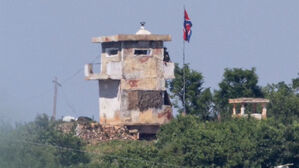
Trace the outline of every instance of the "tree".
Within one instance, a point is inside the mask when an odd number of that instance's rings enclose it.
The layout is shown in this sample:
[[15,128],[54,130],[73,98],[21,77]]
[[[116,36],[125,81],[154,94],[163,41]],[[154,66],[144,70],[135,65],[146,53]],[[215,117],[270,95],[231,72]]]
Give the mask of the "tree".
[[271,101],[268,105],[268,116],[271,117],[275,117],[275,119],[279,120],[285,123],[289,124],[293,121],[297,119],[299,119],[299,98],[298,93],[296,96],[296,88],[294,84],[294,79],[292,86],[291,84],[289,85],[284,82],[280,82],[276,84],[267,85],[263,90],[265,94],[266,98],[267,98]]
[[197,122],[200,120],[195,116],[189,116],[183,117],[179,116],[170,123],[162,126],[161,130],[158,134],[158,139],[155,145],[159,150],[157,156],[163,158],[173,164],[188,167],[273,167],[280,164],[291,163],[298,164],[298,139],[299,127],[298,123],[294,123],[288,127],[274,120],[269,119],[260,121],[255,119],[235,119],[228,121],[228,120],[221,122]]
[[34,122],[31,122],[23,125],[17,125],[16,128],[10,130],[3,135],[0,133],[2,140],[0,138],[0,167],[30,167],[34,168],[43,167],[47,168],[50,167],[58,167],[56,168],[65,167],[77,167],[85,164],[89,162],[89,159],[85,152],[80,152],[83,150],[84,144],[79,138],[71,134],[65,134],[61,132],[56,129],[57,123],[49,120],[49,117],[45,115],[41,115],[36,118]]
[[255,72],[255,67],[250,70],[244,70],[240,68],[234,68],[232,69],[225,69],[225,71],[223,75],[223,79],[219,84],[219,90],[215,90],[215,99],[217,111],[220,112],[222,118],[227,118],[232,115],[231,114],[231,110],[229,105],[228,107],[228,99],[232,98],[249,97],[263,97],[263,94],[260,86],[257,85],[258,81],[258,77],[256,73]]
[[116,141],[98,145],[97,148],[91,147],[96,151],[101,151],[102,156],[97,157],[96,167],[113,167],[117,168],[128,167],[158,168],[171,167],[210,167],[214,168],[219,167],[261,167],[259,168],[273,167],[282,164],[290,163],[299,164],[299,157],[298,153],[299,147],[299,124],[295,122],[287,126],[272,119],[262,120],[258,120],[251,118],[247,119],[243,118],[223,121],[224,122],[216,122],[210,121],[202,122],[200,117],[193,115],[179,116],[167,124],[163,125],[157,135],[158,139],[154,142],[130,141]]
[[298,72],[298,77],[293,79],[292,80],[292,84],[293,90],[294,88],[297,95],[298,97],[299,95],[299,74]]
[[185,70],[186,100],[185,98],[186,104],[186,113],[188,114],[192,114],[201,116],[202,119],[206,119],[208,118],[210,114],[209,113],[210,107],[212,103],[212,95],[209,88],[205,89],[204,89],[202,85],[204,84],[203,77],[201,73],[194,70],[190,69],[188,65],[185,65],[184,68],[180,68],[177,63],[175,66],[175,79],[173,80],[169,83],[170,89],[172,93],[171,97],[176,101],[172,104],[174,104],[175,108],[177,108],[180,114],[184,110],[183,106],[184,102],[184,93],[183,86],[184,88],[183,74]]

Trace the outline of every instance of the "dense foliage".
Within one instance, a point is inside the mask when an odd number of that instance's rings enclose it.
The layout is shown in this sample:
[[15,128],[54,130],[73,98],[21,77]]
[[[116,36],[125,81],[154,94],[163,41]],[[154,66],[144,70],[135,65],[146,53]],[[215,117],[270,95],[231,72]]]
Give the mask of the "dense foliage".
[[[27,167],[36,168],[68,167],[73,168],[93,168],[110,167],[114,168],[153,167],[236,167],[271,167],[282,164],[293,163],[295,168],[299,166],[299,77],[293,79],[291,84],[281,82],[274,84],[269,84],[263,88],[258,85],[258,78],[254,68],[250,70],[236,68],[232,69],[225,69],[222,80],[219,84],[219,89],[212,93],[209,88],[203,88],[203,75],[191,69],[186,65],[182,69],[176,64],[175,71],[176,79],[168,83],[175,106],[179,113],[183,113],[183,70],[186,74],[186,116],[179,115],[171,122],[162,126],[155,141],[116,141],[102,142],[96,145],[87,145],[72,133],[66,134],[57,130],[58,121],[50,121],[46,115],[38,116],[35,121],[25,124],[18,124],[14,126],[0,122],[0,167],[11,168]],[[251,118],[244,118],[232,119],[230,106],[227,99],[239,97],[264,97],[269,99],[267,120],[258,120]],[[221,114],[221,120],[210,120],[216,118],[216,114]]]
[[230,118],[232,110],[228,104],[228,99],[230,98],[251,97],[263,97],[263,95],[261,87],[257,85],[258,81],[258,77],[253,67],[251,70],[249,70],[238,68],[234,68],[232,69],[225,69],[222,80],[219,84],[219,88],[220,89],[215,92],[215,102],[217,109],[218,112],[220,112],[222,118]]
[[156,143],[146,145],[138,143],[127,144],[122,148],[115,151],[109,155],[98,158],[99,167],[142,167],[272,167],[279,164],[290,163],[299,164],[299,156],[297,151],[299,150],[299,123],[295,122],[290,125],[286,126],[278,122],[271,120],[260,121],[253,119],[238,119],[222,122],[201,122],[201,118],[189,115],[185,117],[180,116],[169,124],[163,126],[159,134]]
[[172,98],[174,99],[174,105],[178,110],[179,113],[182,113],[184,109],[183,107],[184,103],[184,84],[183,75],[185,70],[185,88],[186,93],[185,98],[185,105],[186,111],[184,111],[188,114],[194,114],[200,116],[203,120],[207,120],[209,118],[210,114],[209,114],[212,104],[212,95],[209,88],[203,88],[203,78],[202,74],[194,70],[191,70],[187,64],[182,68],[180,68],[177,63],[175,66],[175,79],[174,79],[169,83],[169,87],[172,94]]
[[15,129],[6,124],[1,124],[0,141],[0,167],[14,168],[15,167],[45,168],[62,167],[72,167],[81,166],[89,162],[89,159],[85,153],[80,151],[84,148],[84,143],[78,138],[71,134],[65,134],[55,129],[56,123],[49,120],[48,116],[44,115],[37,117],[35,121],[24,125],[17,125]]
[[295,82],[292,82],[295,84],[291,85],[288,85],[283,82],[279,82],[278,84],[273,84],[269,85],[264,88],[264,92],[266,96],[270,101],[269,105],[268,106],[269,111],[268,113],[270,117],[273,117],[285,123],[290,123],[294,120],[298,121],[299,117],[299,94],[295,92],[297,91],[297,87]]

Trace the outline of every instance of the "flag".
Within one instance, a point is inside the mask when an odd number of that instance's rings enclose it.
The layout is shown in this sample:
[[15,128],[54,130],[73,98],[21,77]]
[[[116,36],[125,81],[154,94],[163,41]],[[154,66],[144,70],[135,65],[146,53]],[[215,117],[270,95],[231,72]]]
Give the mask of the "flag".
[[183,36],[184,40],[189,42],[191,37],[192,31],[191,32],[192,23],[188,15],[186,10],[184,10],[184,25],[183,34],[184,32]]

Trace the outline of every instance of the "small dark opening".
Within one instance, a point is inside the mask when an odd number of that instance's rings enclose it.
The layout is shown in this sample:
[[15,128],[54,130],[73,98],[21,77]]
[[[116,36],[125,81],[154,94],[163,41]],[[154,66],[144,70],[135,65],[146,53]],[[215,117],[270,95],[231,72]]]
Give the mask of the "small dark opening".
[[135,55],[150,55],[150,50],[138,49],[137,48],[134,52]]
[[172,105],[168,94],[167,91],[164,91],[164,105]]
[[118,49],[109,49],[107,52],[108,55],[114,55],[118,54]]
[[139,134],[139,140],[148,140],[146,141],[156,140],[157,138],[156,139],[156,134]]
[[166,62],[170,62],[170,59],[169,54],[166,47],[164,47],[164,54],[163,61]]

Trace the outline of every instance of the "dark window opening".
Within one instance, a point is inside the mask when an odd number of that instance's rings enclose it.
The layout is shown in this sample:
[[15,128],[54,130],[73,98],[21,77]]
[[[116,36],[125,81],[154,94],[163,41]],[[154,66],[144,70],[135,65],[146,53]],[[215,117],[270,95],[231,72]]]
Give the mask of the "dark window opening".
[[164,91],[164,103],[162,104],[167,105],[172,105],[168,94],[167,91]]
[[151,54],[151,50],[149,49],[135,49],[134,54],[137,55],[150,55]]
[[163,57],[164,55],[163,60],[165,62],[170,62],[170,59],[169,54],[166,47],[164,47],[164,52]]
[[106,48],[106,50],[105,50],[108,55],[109,56],[113,56],[118,54],[118,49],[116,48]]

